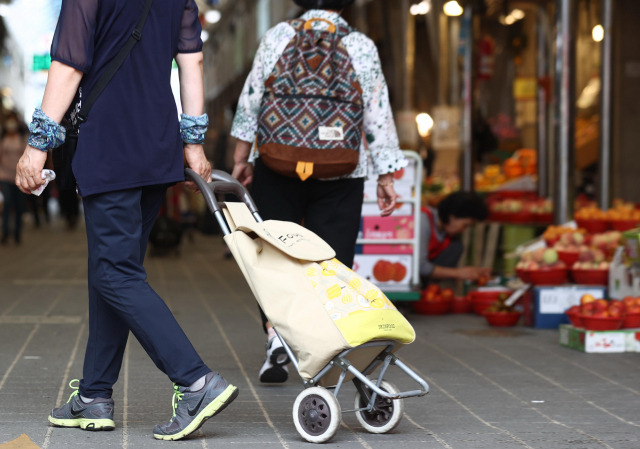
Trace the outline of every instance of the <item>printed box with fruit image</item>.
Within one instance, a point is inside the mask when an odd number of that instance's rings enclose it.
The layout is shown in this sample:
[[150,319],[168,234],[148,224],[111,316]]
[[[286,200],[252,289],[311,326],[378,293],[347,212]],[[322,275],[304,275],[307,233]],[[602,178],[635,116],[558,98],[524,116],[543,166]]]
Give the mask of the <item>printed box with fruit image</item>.
[[386,287],[408,287],[411,279],[411,269],[413,258],[411,255],[374,255],[356,254],[354,262],[353,270],[378,286],[384,291]]
[[560,345],[588,353],[611,353],[634,352],[640,352],[640,331],[636,330],[626,330],[626,329],[611,331],[591,331],[575,327],[568,324],[562,324],[559,328],[559,341]]

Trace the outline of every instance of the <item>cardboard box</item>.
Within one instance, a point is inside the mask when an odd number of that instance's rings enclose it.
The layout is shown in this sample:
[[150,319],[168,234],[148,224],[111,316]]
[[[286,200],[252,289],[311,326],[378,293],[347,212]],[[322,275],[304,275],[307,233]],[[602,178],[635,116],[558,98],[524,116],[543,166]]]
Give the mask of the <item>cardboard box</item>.
[[353,270],[379,287],[384,291],[386,287],[397,287],[399,286],[408,287],[410,283],[413,258],[411,255],[399,255],[395,254],[389,255],[375,255],[355,254]]
[[564,324],[559,326],[559,341],[560,345],[588,353],[611,353],[634,352],[640,352],[640,329],[626,329],[611,331],[590,331],[572,326],[573,325]]
[[[363,239],[381,239],[385,240],[404,239],[409,239],[413,238],[414,232],[414,216],[400,216],[392,215],[387,217],[373,216],[366,216],[362,218],[363,234]],[[391,240],[389,243],[393,243]]]
[[591,286],[568,285],[566,286],[536,286],[529,290],[523,297],[522,302],[524,310],[525,324],[536,328],[547,328],[551,329],[556,328],[560,325],[569,322],[568,318],[564,312],[573,305],[579,305],[581,296],[588,293],[592,295],[597,299],[606,298],[607,291],[605,287]]

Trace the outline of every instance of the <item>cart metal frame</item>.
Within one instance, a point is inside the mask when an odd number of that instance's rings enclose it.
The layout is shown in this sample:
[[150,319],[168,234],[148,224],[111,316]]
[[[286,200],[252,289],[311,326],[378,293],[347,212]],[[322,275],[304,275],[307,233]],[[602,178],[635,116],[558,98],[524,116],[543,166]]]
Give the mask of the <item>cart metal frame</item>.
[[[402,415],[402,402],[404,398],[424,396],[429,392],[429,384],[393,354],[398,344],[391,340],[375,340],[341,352],[337,355],[318,373],[311,379],[303,380],[303,390],[294,403],[293,416],[296,427],[301,436],[308,441],[317,443],[326,442],[335,434],[341,420],[342,412],[337,398],[349,374],[353,376],[353,381],[357,391],[354,409],[344,412],[355,412],[361,424],[371,433],[387,433],[397,425]],[[185,172],[186,178],[194,182],[204,197],[208,207],[216,219],[224,236],[232,232],[226,220],[222,209],[226,207],[224,202],[219,202],[216,195],[223,194],[232,194],[244,202],[257,222],[263,221],[248,191],[236,180],[227,173],[217,170],[212,171],[213,181],[208,183],[192,170],[187,168]],[[390,366],[396,366],[419,385],[420,389],[401,391],[383,379]],[[347,359],[350,354],[358,349],[380,347],[380,352],[364,370],[360,371]],[[336,385],[329,388],[319,386],[322,378],[336,367],[340,372]],[[276,329],[276,333],[292,363],[298,369],[298,359]],[[368,378],[377,368],[380,368],[375,382]]]

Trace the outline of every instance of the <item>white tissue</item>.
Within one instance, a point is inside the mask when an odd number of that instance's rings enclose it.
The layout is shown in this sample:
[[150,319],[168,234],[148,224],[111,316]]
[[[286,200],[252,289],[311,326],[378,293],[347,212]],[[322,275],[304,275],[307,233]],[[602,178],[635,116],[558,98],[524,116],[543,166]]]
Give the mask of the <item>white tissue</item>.
[[30,192],[38,197],[42,193],[49,183],[49,182],[55,180],[56,176],[54,171],[49,169],[44,169],[41,174],[42,180],[43,178],[46,182],[37,189]]

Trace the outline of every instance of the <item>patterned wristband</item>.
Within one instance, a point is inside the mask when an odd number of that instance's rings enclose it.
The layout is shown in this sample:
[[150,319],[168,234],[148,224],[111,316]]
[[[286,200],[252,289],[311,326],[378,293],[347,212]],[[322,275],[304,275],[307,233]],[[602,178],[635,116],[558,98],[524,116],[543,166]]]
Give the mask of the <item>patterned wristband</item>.
[[204,139],[209,123],[208,115],[206,113],[200,116],[192,116],[184,114],[181,114],[180,127],[181,136],[184,143],[193,144],[203,144],[205,139]]
[[28,140],[28,145],[46,152],[58,147],[64,143],[66,136],[66,129],[47,116],[40,108],[36,108],[32,117],[32,121],[28,126],[30,133]]

